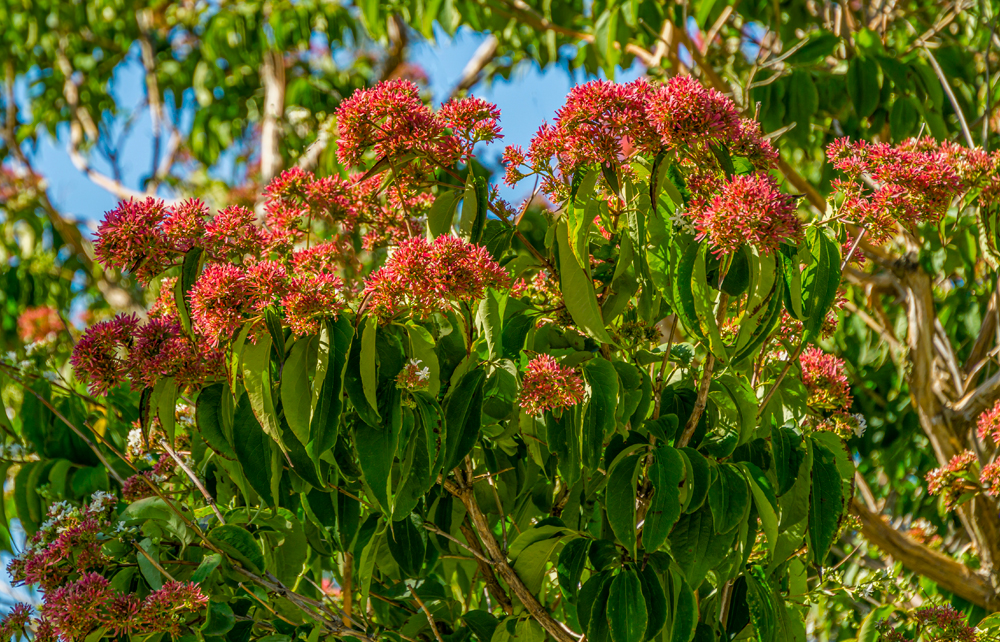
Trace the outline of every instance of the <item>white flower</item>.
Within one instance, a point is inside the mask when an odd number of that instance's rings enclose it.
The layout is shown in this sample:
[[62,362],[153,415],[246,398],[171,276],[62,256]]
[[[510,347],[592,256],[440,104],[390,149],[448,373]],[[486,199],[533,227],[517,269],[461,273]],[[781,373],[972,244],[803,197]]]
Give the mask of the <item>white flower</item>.
[[865,417],[862,414],[858,413],[853,415],[853,417],[856,421],[856,425],[854,429],[854,434],[859,438],[863,436],[866,430],[867,426],[867,422]]
[[430,368],[426,367],[416,372],[417,376],[420,380],[425,382],[429,380],[430,376],[429,369]]
[[129,451],[137,453],[142,453],[142,433],[140,428],[135,428],[129,432],[127,446]]
[[114,506],[116,502],[115,496],[103,491],[96,491],[92,496],[90,507],[90,512],[103,512],[110,506]]
[[690,218],[685,215],[681,209],[677,209],[671,216],[671,222],[682,231],[693,234],[697,232]]

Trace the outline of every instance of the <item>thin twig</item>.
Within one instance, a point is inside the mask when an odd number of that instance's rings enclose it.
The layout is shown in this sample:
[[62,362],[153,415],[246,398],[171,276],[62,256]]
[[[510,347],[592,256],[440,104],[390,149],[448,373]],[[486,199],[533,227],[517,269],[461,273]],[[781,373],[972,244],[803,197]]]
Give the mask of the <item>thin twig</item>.
[[155,569],[165,576],[172,582],[176,581],[172,575],[167,571],[146,551],[138,543],[134,543],[134,547],[152,564]]
[[974,148],[975,146],[968,124],[955,95],[942,69],[934,56],[925,43],[922,48],[939,79],[959,120],[963,134],[970,149]]
[[222,514],[219,510],[214,499],[209,493],[197,476],[169,445],[165,439],[161,439],[159,444],[184,472],[201,493],[219,520],[221,524],[227,524]]
[[411,590],[411,595],[426,615],[429,624],[438,642],[444,642],[444,641],[433,617],[422,600],[419,597],[415,589]]

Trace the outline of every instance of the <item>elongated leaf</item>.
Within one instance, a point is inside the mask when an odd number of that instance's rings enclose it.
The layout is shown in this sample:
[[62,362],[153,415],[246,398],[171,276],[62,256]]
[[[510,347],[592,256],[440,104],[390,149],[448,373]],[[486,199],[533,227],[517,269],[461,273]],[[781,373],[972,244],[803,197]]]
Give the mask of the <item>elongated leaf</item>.
[[310,441],[310,419],[312,398],[308,371],[311,353],[315,353],[319,337],[311,336],[296,340],[281,370],[280,395],[285,418],[291,431],[304,447]]
[[644,642],[648,615],[639,577],[635,569],[630,566],[622,570],[613,580],[610,587],[607,611],[608,624],[613,642]]
[[378,325],[376,319],[368,318],[365,323],[361,338],[360,364],[360,373],[365,397],[370,407],[377,409],[378,405],[376,396],[377,378],[376,352]]
[[639,573],[640,580],[647,613],[647,621],[645,634],[643,639],[647,641],[652,639],[662,631],[668,616],[668,606],[663,586],[651,564],[646,564]]
[[731,464],[724,463],[717,466],[718,475],[709,490],[708,499],[713,515],[716,533],[726,533],[739,526],[745,518],[750,507],[750,491],[746,480],[737,467]]
[[217,526],[208,533],[208,539],[211,541],[230,557],[241,563],[254,573],[261,573],[265,566],[265,560],[259,544],[247,530],[240,526],[229,524]]
[[803,346],[820,335],[828,310],[836,298],[841,278],[840,263],[841,259],[839,245],[824,231],[811,227],[807,234],[807,240],[815,260],[803,273],[804,311],[807,317],[804,324],[802,340]]
[[672,555],[691,586],[700,586],[707,572],[721,562],[730,551],[738,528],[732,528],[728,533],[716,534],[714,529],[712,512],[707,504],[697,511],[681,517],[670,534],[669,541]]
[[648,473],[653,490],[643,527],[643,547],[649,552],[656,551],[665,543],[671,529],[681,514],[680,493],[679,486],[686,476],[685,464],[679,451],[668,446],[658,448],[653,451],[653,458]]
[[748,462],[737,464],[742,468],[746,476],[758,515],[760,519],[762,528],[766,538],[769,550],[773,552],[778,540],[778,531],[777,504],[772,486],[766,475],[755,465]]
[[840,474],[837,468],[834,454],[825,446],[813,440],[812,447],[813,454],[812,471],[812,491],[810,496],[809,525],[808,529],[810,548],[814,562],[819,566],[823,565],[836,536],[844,509],[844,498]]
[[418,577],[423,564],[426,545],[426,530],[415,525],[412,518],[408,515],[404,519],[392,523],[386,541],[391,555],[398,565],[402,573],[407,577]]
[[439,193],[427,214],[427,231],[430,238],[434,238],[441,235],[449,232],[453,222],[458,198],[457,192],[449,190]]
[[722,339],[716,318],[715,304],[717,297],[716,291],[707,281],[707,262],[708,243],[701,243],[693,267],[691,287],[696,317],[703,334],[707,338],[710,350],[721,364],[727,364],[729,356],[727,348]]
[[592,540],[583,537],[570,540],[565,544],[558,558],[557,573],[560,589],[568,601],[574,601],[579,592],[581,576],[585,566],[588,551]]
[[673,308],[684,328],[691,332],[700,339],[706,338],[704,334],[698,319],[693,290],[693,283],[695,264],[701,253],[701,244],[692,241],[688,246],[674,272],[671,293],[673,297]]
[[357,460],[365,481],[382,510],[387,516],[392,514],[390,486],[392,467],[398,445],[398,434],[391,424],[374,426],[359,420],[355,425],[355,443],[357,447]]
[[855,111],[861,118],[871,116],[877,107],[879,102],[880,89],[878,81],[878,64],[874,59],[862,56],[857,56],[850,61],[846,78],[847,84],[847,92],[854,105]]
[[614,344],[607,332],[589,272],[589,262],[586,270],[582,269],[574,257],[568,236],[567,224],[563,220],[556,226],[556,233],[559,249],[561,289],[566,307],[577,326],[593,338],[603,343]]
[[244,383],[252,410],[264,432],[284,450],[286,450],[277,420],[277,415],[272,395],[272,385],[270,367],[272,340],[270,334],[258,337],[256,344],[248,343],[244,345],[241,366]]
[[581,435],[582,439],[581,454],[584,464],[589,468],[596,468],[599,464],[605,437],[615,430],[615,410],[617,403],[619,388],[618,374],[612,363],[600,356],[587,362],[582,369],[590,389],[590,395],[584,414]]
[[271,491],[271,455],[272,441],[262,428],[253,411],[247,394],[243,394],[236,406],[233,423],[233,443],[235,454],[245,477],[255,491],[270,504],[274,503],[274,497]]
[[476,368],[465,375],[451,394],[445,407],[446,451],[444,470],[449,471],[458,465],[471,450],[478,438],[482,422],[483,384],[485,380],[485,369]]
[[636,558],[636,478],[642,457],[632,454],[617,462],[610,472],[606,494],[606,507],[608,520],[617,539]]
[[231,434],[227,434],[224,428],[222,395],[230,395],[228,388],[222,384],[214,384],[203,389],[199,394],[196,402],[195,417],[198,431],[207,444],[215,451],[225,457],[232,458],[236,457],[233,447]]

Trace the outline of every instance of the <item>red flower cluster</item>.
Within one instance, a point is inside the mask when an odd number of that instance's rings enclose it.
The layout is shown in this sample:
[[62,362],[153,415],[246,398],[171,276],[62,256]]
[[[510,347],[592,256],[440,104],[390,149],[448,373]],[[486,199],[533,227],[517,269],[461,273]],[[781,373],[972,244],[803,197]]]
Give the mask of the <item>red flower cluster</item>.
[[[418,86],[408,80],[396,79],[380,83],[371,89],[358,91],[342,102],[336,113],[340,135],[338,158],[346,166],[361,166],[368,151],[372,151],[377,159],[387,158],[407,167],[407,171],[435,169],[439,166],[449,166],[460,160],[468,161],[476,142],[491,142],[501,136],[498,124],[499,112],[496,106],[476,98],[455,99],[446,104],[435,114],[420,99]],[[421,163],[407,162],[419,158]]]
[[417,236],[400,245],[381,268],[367,280],[364,294],[370,311],[382,319],[388,319],[405,310],[416,317],[425,318],[433,314],[453,309],[455,302],[472,302],[483,297],[487,288],[501,289],[509,286],[509,275],[491,257],[485,248],[472,244],[450,235],[441,235],[431,242]]
[[49,341],[53,341],[59,332],[66,329],[59,314],[54,308],[47,306],[26,308],[18,318],[17,322],[19,338],[26,343]]
[[169,480],[173,473],[176,465],[173,459],[167,455],[162,455],[151,470],[143,471],[126,479],[122,489],[122,499],[127,502],[133,502],[146,497],[150,497],[155,495],[148,482],[156,484],[161,484]]
[[50,591],[66,581],[70,576],[101,567],[106,559],[102,551],[103,542],[111,527],[108,517],[110,507],[103,498],[82,509],[72,507],[63,501],[50,507],[47,520],[31,538],[22,552],[9,563],[7,569],[14,584],[38,584],[43,590]]
[[144,635],[163,632],[175,636],[180,634],[182,625],[189,616],[196,613],[209,601],[195,583],[168,582],[141,601],[136,595],[116,592],[109,584],[107,579],[96,573],[88,573],[46,595],[41,609],[42,621],[47,623],[58,636],[66,640],[82,640],[92,631],[104,627],[111,636]]
[[[985,181],[998,161],[980,150],[968,150],[949,143],[940,144],[930,138],[909,140],[897,146],[884,143],[853,142],[844,137],[828,146],[827,155],[834,167],[845,174],[846,178],[833,181],[834,192],[842,199],[838,216],[864,226],[873,242],[884,242],[893,234],[897,224],[912,226],[921,222],[937,222],[943,216],[954,199]],[[873,187],[866,186],[865,180],[872,182]]]
[[573,368],[560,366],[557,360],[550,355],[542,354],[529,362],[523,380],[520,401],[521,406],[528,414],[532,415],[576,405],[583,400],[584,392],[583,380]]
[[952,458],[946,466],[937,468],[929,472],[926,477],[928,484],[928,492],[932,495],[941,495],[947,510],[952,510],[957,506],[964,495],[977,492],[979,488],[977,483],[978,477],[978,461],[974,452],[967,450]]
[[843,408],[848,408],[852,402],[850,386],[844,371],[844,361],[835,356],[827,354],[814,347],[809,347],[800,356],[800,362],[803,382],[809,394],[807,402],[810,406],[828,410]]
[[222,373],[222,353],[197,343],[183,332],[177,317],[173,315],[152,317],[142,326],[135,315],[120,314],[111,320],[99,323],[89,328],[74,348],[71,361],[77,375],[87,379],[92,394],[100,395],[128,380],[137,385],[151,387],[161,377],[175,377],[181,386],[197,384]]
[[950,605],[944,605],[919,609],[913,613],[914,619],[924,627],[932,627],[937,629],[936,635],[927,639],[946,640],[953,642],[976,642],[978,638],[976,629],[968,624],[965,616]]
[[[507,169],[505,180],[511,186],[530,174],[541,175],[545,192],[563,199],[567,195],[565,180],[583,166],[620,166],[629,172],[623,161],[636,152],[653,157],[663,151],[675,150],[697,165],[719,168],[710,147],[714,144],[724,145],[733,155],[747,157],[757,169],[771,168],[777,160],[777,152],[761,134],[759,125],[751,119],[742,119],[732,101],[688,76],[676,76],[661,85],[653,85],[642,79],[623,85],[602,81],[594,81],[572,88],[565,104],[557,113],[554,126],[543,125],[532,140],[528,152],[516,146],[507,147],[503,159]],[[559,172],[553,171],[553,160]]]
[[705,208],[691,209],[695,226],[699,233],[698,237],[709,240],[716,254],[731,253],[744,244],[749,244],[764,253],[771,253],[777,250],[781,243],[798,239],[801,234],[801,223],[795,214],[796,206],[793,198],[781,192],[774,178],[767,174],[736,175],[724,183]]
[[982,413],[979,417],[977,423],[977,430],[979,438],[985,442],[989,436],[995,444],[1000,445],[1000,401],[998,401],[991,409]]

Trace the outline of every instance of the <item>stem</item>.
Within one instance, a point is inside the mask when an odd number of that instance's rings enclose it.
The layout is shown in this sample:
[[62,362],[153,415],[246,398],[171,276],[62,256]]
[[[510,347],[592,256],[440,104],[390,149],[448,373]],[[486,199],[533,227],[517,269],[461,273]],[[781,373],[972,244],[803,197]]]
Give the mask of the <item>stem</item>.
[[195,474],[171,448],[165,439],[161,439],[159,444],[178,465],[199,490],[219,520],[221,524],[226,524],[225,519],[217,507],[216,502]]
[[[695,405],[677,444],[678,449],[687,446],[695,431],[707,405],[707,398],[710,386],[715,360],[714,354],[709,350],[700,381]],[[729,294],[722,293],[716,314],[718,324],[720,325],[725,315],[728,306]]]

